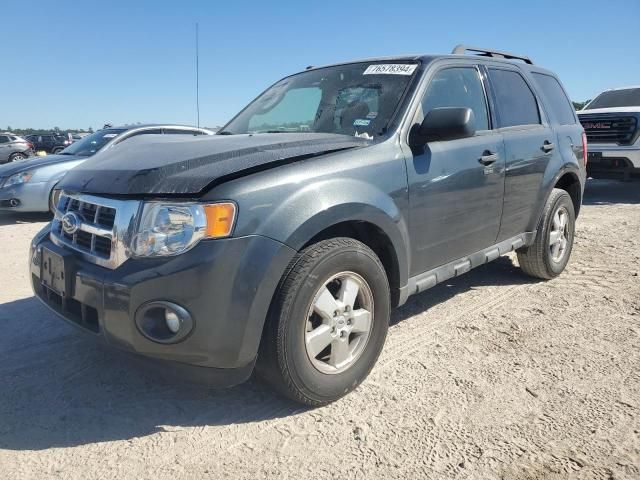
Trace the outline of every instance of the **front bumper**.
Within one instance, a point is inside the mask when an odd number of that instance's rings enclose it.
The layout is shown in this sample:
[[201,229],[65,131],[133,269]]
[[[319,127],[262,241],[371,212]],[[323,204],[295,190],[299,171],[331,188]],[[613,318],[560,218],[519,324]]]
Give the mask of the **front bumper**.
[[3,187],[0,187],[0,211],[29,212],[47,212],[49,209],[49,197],[51,188],[48,182],[41,182],[33,183],[32,182]]
[[640,145],[624,146],[605,144],[594,144],[588,144],[589,156],[587,166],[588,175],[597,178],[628,178],[636,175],[640,176]]
[[[241,383],[250,375],[256,358],[264,322],[272,297],[286,267],[295,254],[294,250],[274,240],[259,235],[202,242],[186,253],[173,257],[158,259],[130,259],[116,269],[112,270],[89,263],[51,242],[46,231],[35,238],[31,246],[30,271],[34,293],[45,304],[70,323],[103,338],[110,345],[160,361],[167,366],[166,370],[197,372],[199,378],[212,377],[214,384],[225,386]],[[194,329],[181,343],[161,344],[150,340],[140,333],[133,318],[140,305],[153,300],[164,300],[180,305],[190,313],[194,320]],[[70,287],[64,298],[41,284],[40,255],[42,247],[72,257]]]

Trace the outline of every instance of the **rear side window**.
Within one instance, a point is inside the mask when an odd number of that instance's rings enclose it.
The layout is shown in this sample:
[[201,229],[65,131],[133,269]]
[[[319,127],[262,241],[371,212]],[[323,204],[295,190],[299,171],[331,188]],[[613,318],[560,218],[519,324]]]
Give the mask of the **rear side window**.
[[489,69],[489,77],[494,89],[497,103],[498,121],[499,127],[507,127],[525,125],[540,124],[540,116],[535,96],[521,75],[515,71],[494,69]]
[[0,143],[8,143],[10,140],[8,136],[4,135],[0,135]]
[[533,73],[532,75],[546,100],[546,103],[551,110],[551,113],[557,123],[564,125],[575,124],[576,120],[573,107],[557,79],[551,76],[537,73]]
[[446,107],[465,107],[473,110],[476,123],[476,130],[485,130],[489,129],[488,114],[484,92],[478,72],[474,67],[455,67],[444,69],[436,73],[430,83],[422,102],[422,110],[425,117],[433,108]]

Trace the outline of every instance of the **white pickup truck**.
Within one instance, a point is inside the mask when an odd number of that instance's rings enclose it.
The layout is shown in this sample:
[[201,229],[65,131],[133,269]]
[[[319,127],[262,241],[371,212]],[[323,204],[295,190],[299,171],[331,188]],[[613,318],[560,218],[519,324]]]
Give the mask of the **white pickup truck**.
[[608,90],[601,93],[578,113],[579,118],[585,130],[588,141],[588,157],[587,174],[593,178],[610,178],[628,180],[634,178],[640,178],[640,85]]

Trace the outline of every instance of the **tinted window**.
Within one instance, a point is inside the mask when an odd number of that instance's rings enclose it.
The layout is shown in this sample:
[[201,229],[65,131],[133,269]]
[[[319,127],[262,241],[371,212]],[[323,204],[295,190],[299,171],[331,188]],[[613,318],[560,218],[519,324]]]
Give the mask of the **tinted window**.
[[122,129],[104,129],[84,137],[84,138],[70,145],[70,146],[63,150],[62,154],[85,156],[90,156],[94,154],[112,140],[126,130]]
[[158,134],[162,134],[162,130],[160,128],[156,129],[151,129],[139,131],[132,134],[120,140],[120,142],[136,136],[154,134],[154,135]]
[[465,107],[473,110],[475,118],[477,130],[485,130],[489,129],[488,114],[483,87],[477,70],[471,67],[461,68],[456,67],[442,70],[435,74],[429,85],[422,102],[423,115],[427,115],[432,109],[442,107]]
[[603,108],[610,108],[632,106],[640,106],[640,88],[629,88],[625,89],[621,89],[604,92],[599,95],[586,107],[590,109]]
[[495,92],[497,102],[498,122],[500,127],[536,124],[540,124],[540,117],[535,97],[531,90],[523,78],[519,73],[512,71],[489,69],[489,76]]
[[10,140],[8,136],[4,135],[0,135],[0,143],[8,143]]
[[576,120],[573,106],[556,78],[543,74],[533,73],[532,75],[546,99],[546,103],[551,110],[552,115],[557,122],[562,125],[575,124]]

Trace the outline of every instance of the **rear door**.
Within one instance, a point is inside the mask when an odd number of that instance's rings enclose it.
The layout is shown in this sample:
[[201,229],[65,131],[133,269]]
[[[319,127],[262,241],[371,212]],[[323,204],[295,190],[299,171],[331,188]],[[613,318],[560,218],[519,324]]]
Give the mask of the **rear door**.
[[558,154],[556,135],[545,117],[532,88],[518,67],[499,66],[488,66],[487,70],[496,109],[496,114],[499,130],[503,135],[506,153],[506,162],[504,203],[498,241],[507,239],[530,230],[531,221],[538,214],[544,176],[548,165]]
[[473,109],[476,122],[476,133],[473,137],[455,140],[430,142],[422,149],[413,149],[407,163],[410,203],[410,233],[412,241],[412,275],[416,275],[493,245],[498,233],[502,208],[505,153],[501,134],[493,129],[489,106],[479,66],[456,63],[455,66],[445,66],[436,71],[429,80],[418,111],[412,123],[419,123],[431,109],[439,107],[465,107]]

